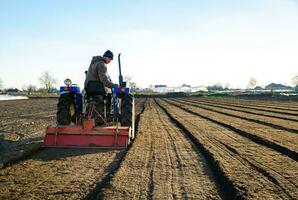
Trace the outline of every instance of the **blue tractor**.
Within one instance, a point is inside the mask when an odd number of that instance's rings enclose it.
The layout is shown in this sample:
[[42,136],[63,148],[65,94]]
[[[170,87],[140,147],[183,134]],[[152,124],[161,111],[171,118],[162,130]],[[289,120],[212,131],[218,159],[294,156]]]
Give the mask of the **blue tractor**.
[[[106,102],[103,104],[104,108],[104,113],[98,111],[95,105],[95,101],[89,99],[84,91],[81,92],[79,86],[75,84],[72,84],[70,79],[65,80],[65,86],[60,86],[60,95],[57,107],[57,125],[53,126],[47,126],[46,135],[44,142],[44,147],[56,147],[101,148],[125,148],[134,138],[134,98],[122,77],[121,70],[120,54],[118,55],[119,73],[119,87],[112,88],[112,101],[113,109],[108,109],[107,106],[111,104]],[[99,127],[95,122],[99,117],[103,122]],[[106,112],[111,110],[111,112]]]

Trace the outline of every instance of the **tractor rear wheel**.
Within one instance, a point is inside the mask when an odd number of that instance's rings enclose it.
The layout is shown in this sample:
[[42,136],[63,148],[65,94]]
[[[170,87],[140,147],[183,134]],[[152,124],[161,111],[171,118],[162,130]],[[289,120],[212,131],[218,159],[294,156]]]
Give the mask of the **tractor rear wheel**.
[[72,94],[70,93],[63,93],[65,94],[61,94],[58,101],[57,110],[57,121],[58,125],[68,125],[71,123],[71,119],[70,108],[71,104],[74,100],[74,98]]
[[133,95],[129,94],[126,94],[121,100],[121,109],[120,122],[121,126],[132,126],[133,122],[133,114],[134,116],[133,110],[134,104],[133,106],[134,101],[133,99]]

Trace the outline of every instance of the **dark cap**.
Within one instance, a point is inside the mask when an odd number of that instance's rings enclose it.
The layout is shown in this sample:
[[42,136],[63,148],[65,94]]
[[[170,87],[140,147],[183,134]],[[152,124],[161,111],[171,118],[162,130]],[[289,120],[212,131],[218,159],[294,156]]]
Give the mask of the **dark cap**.
[[103,56],[106,57],[111,58],[113,61],[113,57],[114,57],[112,52],[109,50],[107,50],[104,54]]

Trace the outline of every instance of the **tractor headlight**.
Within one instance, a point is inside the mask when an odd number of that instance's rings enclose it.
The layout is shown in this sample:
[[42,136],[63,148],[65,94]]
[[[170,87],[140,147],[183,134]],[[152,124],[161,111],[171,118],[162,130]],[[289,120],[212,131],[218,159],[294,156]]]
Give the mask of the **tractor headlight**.
[[65,79],[64,82],[64,84],[68,86],[72,84],[72,81],[69,79]]

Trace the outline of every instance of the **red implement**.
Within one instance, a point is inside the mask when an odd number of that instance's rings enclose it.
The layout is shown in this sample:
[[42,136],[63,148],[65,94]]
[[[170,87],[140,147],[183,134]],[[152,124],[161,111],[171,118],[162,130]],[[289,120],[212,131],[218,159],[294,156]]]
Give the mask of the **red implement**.
[[133,133],[131,127],[115,127],[117,126],[98,127],[94,126],[94,121],[87,120],[81,125],[73,125],[65,126],[61,125],[55,126],[48,126],[46,129],[46,134],[43,146],[46,147],[52,147],[75,148],[115,148],[117,149],[122,148],[126,148],[130,142],[130,139],[133,138]]

